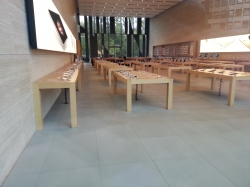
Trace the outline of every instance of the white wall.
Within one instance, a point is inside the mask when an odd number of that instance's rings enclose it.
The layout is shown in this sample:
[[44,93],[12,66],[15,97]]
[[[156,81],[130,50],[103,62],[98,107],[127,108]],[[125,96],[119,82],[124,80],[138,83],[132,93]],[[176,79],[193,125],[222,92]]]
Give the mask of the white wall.
[[[33,101],[32,82],[61,67],[71,62],[73,55],[64,53],[55,52],[30,49],[29,45],[28,36],[25,5],[24,0],[0,0],[0,120],[0,185],[1,185],[36,130],[35,125],[34,110]],[[75,37],[77,39],[76,21],[76,17],[74,0],[53,0],[58,9]],[[60,92],[60,90],[56,89],[54,90],[47,90],[42,92],[43,108],[43,115],[45,116],[48,111]]]

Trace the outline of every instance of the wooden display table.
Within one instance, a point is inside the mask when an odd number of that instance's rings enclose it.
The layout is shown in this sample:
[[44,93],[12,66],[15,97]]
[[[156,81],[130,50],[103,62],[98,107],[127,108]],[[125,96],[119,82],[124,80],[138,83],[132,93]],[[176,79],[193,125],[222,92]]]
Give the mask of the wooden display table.
[[154,69],[157,69],[157,74],[160,74],[160,70],[163,69],[168,70],[168,74],[167,74],[170,79],[171,77],[171,72],[175,70],[179,70],[183,71],[184,70],[188,70],[192,68],[189,66],[171,66],[163,65],[155,64],[153,65],[152,66],[152,74],[154,71]]
[[229,80],[228,102],[229,107],[230,106],[234,105],[235,92],[236,86],[236,81],[239,80],[250,80],[250,73],[243,72],[237,71],[234,72],[229,70],[213,69],[200,69],[196,70],[188,70],[187,72],[186,85],[186,89],[187,91],[190,90],[190,84],[191,74],[198,75],[202,75],[206,77],[211,77],[211,90],[214,89],[214,86],[216,78],[222,79]]
[[103,66],[106,65],[110,64],[113,65],[119,66],[120,65],[112,62],[111,62],[103,60],[102,61],[98,61],[97,64],[97,68],[98,74],[99,72],[102,76],[103,74]]
[[124,61],[118,64],[123,65],[129,65],[127,66],[132,67],[132,62],[128,60]]
[[104,76],[104,80],[106,80],[106,75],[108,71],[109,85],[110,87],[111,85],[111,75],[113,71],[118,71],[122,70],[127,71],[132,71],[133,69],[134,68],[125,66],[121,65],[118,65],[120,66],[109,64],[107,64],[103,66],[103,69],[104,73],[103,71]]
[[241,69],[241,71],[244,71],[244,65],[234,64],[230,64],[214,63],[208,63],[210,64],[204,63],[199,63],[198,65],[197,63],[197,68],[203,68],[201,67],[210,68],[214,68],[225,69],[223,70],[228,69],[233,69],[233,70],[237,69],[237,70]]
[[141,68],[139,69],[145,71],[148,70],[148,67],[154,64],[157,64],[154,62],[141,62],[138,61],[133,63],[134,65],[134,71],[135,71],[138,69],[135,67],[140,66]]
[[41,94],[40,90],[43,89],[52,89],[69,88],[70,97],[70,101],[71,123],[71,127],[73,128],[77,127],[77,117],[76,96],[76,89],[80,91],[81,91],[81,82],[82,68],[82,64],[81,62],[75,65],[75,67],[77,67],[71,77],[70,80],[64,80],[58,79],[58,76],[62,78],[64,73],[73,68],[73,64],[70,64],[63,67],[38,80],[33,83],[34,105],[35,115],[36,125],[36,129],[38,130],[42,130],[44,126],[43,123],[42,107],[41,98]]
[[132,61],[133,67],[135,72],[137,70],[137,66],[140,66],[140,71],[142,68],[142,62],[136,61]]
[[[173,79],[172,79],[155,74],[143,71],[132,71],[130,72],[123,72],[124,73],[118,72],[113,72],[114,88],[113,92],[114,92],[115,95],[117,92],[117,79],[125,83],[126,85],[126,108],[127,112],[131,111],[132,109],[132,85],[135,84],[150,84],[167,83],[166,103],[166,108],[168,109],[172,109],[173,88]],[[126,73],[127,73],[127,77],[126,74]],[[138,77],[133,77],[136,76]]]

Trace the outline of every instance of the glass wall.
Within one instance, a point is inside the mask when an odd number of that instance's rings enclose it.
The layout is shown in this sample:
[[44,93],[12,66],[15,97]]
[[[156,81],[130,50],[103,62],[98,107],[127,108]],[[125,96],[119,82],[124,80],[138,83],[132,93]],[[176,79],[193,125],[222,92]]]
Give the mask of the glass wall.
[[[86,34],[82,34],[81,37],[82,50],[82,54],[93,57],[97,56],[102,57],[107,57],[111,56],[115,57],[130,56],[138,57],[139,56],[146,56],[146,47],[147,43],[145,35],[145,18],[138,18],[132,17],[128,18],[122,17],[114,17],[114,26],[115,34],[110,34],[110,26],[113,25],[109,22],[111,21],[110,17],[86,17],[85,22],[84,21],[84,16],[80,16],[80,22],[81,26],[85,28],[85,24],[88,27],[85,30]],[[138,19],[141,19],[141,26],[137,25]],[[90,21],[92,21],[92,32],[90,32]],[[140,36],[136,31],[140,30]],[[90,33],[92,33],[92,37],[90,37]],[[128,42],[128,34],[130,37]],[[94,55],[90,53],[96,52]],[[127,23],[127,25],[124,24]],[[127,28],[127,30],[124,29]]]

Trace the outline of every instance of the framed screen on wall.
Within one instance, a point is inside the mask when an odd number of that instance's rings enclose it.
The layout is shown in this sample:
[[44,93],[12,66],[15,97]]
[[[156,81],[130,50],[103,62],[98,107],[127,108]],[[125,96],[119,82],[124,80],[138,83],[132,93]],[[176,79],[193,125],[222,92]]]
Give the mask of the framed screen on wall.
[[200,42],[200,51],[201,53],[223,52],[250,52],[250,35],[248,34],[244,35],[240,35],[225,37],[218,38],[214,38],[202,40]]
[[54,4],[51,0],[25,0],[26,6],[28,25],[29,35],[29,39],[32,49],[38,49],[56,51],[70,53],[77,53],[76,46],[76,40]]

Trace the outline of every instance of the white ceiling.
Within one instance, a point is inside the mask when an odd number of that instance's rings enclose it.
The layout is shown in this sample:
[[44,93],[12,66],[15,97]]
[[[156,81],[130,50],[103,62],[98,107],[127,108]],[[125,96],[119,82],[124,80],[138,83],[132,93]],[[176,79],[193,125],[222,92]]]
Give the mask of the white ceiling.
[[80,15],[85,16],[98,16],[113,17],[117,16],[122,17],[128,16],[126,17],[145,17],[149,18],[153,17],[166,10],[170,8],[183,0],[78,0],[79,12]]

